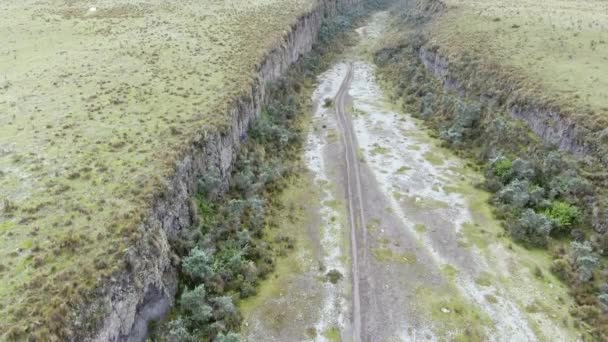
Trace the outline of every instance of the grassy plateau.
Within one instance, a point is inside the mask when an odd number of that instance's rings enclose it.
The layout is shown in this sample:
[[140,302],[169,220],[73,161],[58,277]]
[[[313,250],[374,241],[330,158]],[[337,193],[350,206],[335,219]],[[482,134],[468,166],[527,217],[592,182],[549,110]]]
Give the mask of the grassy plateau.
[[556,0],[546,1],[518,0],[505,2],[497,0],[443,0],[447,9],[431,26],[433,41],[449,56],[467,56],[483,59],[486,68],[500,68],[518,76],[525,75],[529,86],[534,86],[538,95],[548,96],[570,109],[586,109],[596,113],[608,114],[608,105],[605,100],[608,89],[608,78],[602,76],[608,74],[608,3],[600,0]]
[[203,132],[221,129],[228,123],[227,110],[233,101],[251,82],[254,70],[269,49],[285,35],[299,16],[313,8],[315,0],[136,1],[26,0],[0,2],[0,36],[4,38],[0,48],[0,318],[0,333],[16,334],[41,330],[62,330],[60,320],[90,290],[123,265],[123,252],[136,237],[137,228],[150,203],[172,171],[182,149]]

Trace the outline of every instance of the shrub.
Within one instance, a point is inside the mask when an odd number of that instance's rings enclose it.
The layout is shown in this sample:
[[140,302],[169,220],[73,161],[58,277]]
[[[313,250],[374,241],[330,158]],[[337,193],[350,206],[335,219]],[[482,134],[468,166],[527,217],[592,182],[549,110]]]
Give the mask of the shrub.
[[565,169],[566,169],[566,165],[558,151],[551,151],[544,159],[542,165],[542,170],[545,176],[545,177],[549,177],[557,175]]
[[182,260],[182,265],[183,271],[193,279],[201,280],[208,279],[213,276],[214,272],[213,273],[212,262],[213,262],[212,257],[202,250],[196,247],[190,251],[190,255]]
[[204,194],[210,198],[213,199],[217,198],[220,187],[221,181],[221,177],[220,173],[219,168],[215,167],[211,167],[202,178],[198,179],[198,192]]
[[433,93],[429,92],[423,98],[421,102],[421,106],[420,110],[421,116],[425,120],[430,118],[435,112],[435,108],[434,104],[436,99]]
[[608,283],[604,283],[599,287],[600,293],[597,298],[598,300],[602,305],[605,312],[607,308],[608,310]]
[[577,317],[585,321],[592,321],[598,318],[600,314],[600,310],[596,307],[591,305],[582,305],[571,309],[570,314],[571,312],[572,316]]
[[237,342],[241,341],[241,338],[239,334],[232,332],[230,332],[225,335],[223,333],[219,333],[214,340],[214,342]]
[[598,248],[599,248],[598,252],[603,256],[608,256],[608,233],[604,233],[599,237],[598,244]]
[[512,170],[516,178],[521,179],[531,180],[535,177],[536,172],[531,162],[518,158],[512,162]]
[[188,342],[192,341],[193,342],[197,340],[188,332],[188,330],[185,325],[184,321],[181,317],[176,319],[169,322],[167,326],[167,329],[165,333],[160,335],[162,336],[161,340],[165,340],[169,342]]
[[481,117],[481,110],[479,106],[475,104],[470,104],[468,105],[458,100],[455,113],[455,119],[451,127],[441,132],[441,137],[446,140],[455,145],[461,144],[465,138],[469,135],[471,131],[477,124]]
[[503,188],[499,191],[498,196],[499,200],[503,202],[511,205],[516,208],[523,208],[527,206],[530,201],[530,196],[529,185],[528,181],[524,180],[520,180],[516,179]]
[[225,296],[219,296],[221,297],[216,297],[210,300],[210,302],[213,308],[213,316],[216,321],[223,321],[224,325],[228,327],[237,327],[240,323],[240,317],[231,297]]
[[260,230],[263,228],[265,221],[265,202],[257,197],[247,199],[247,206],[249,214],[249,219],[248,221],[250,225],[251,230],[256,231]]
[[569,170],[564,173],[552,179],[549,184],[550,192],[549,191],[550,198],[562,197],[565,198],[570,198],[574,200],[592,194],[593,190],[593,186],[586,180],[578,176],[574,171]]
[[343,275],[337,270],[333,269],[328,272],[326,276],[327,276],[328,281],[329,281],[333,284],[337,284],[343,277]]
[[592,247],[588,241],[581,243],[575,241],[571,243],[571,257],[579,280],[583,282],[590,281],[593,277],[593,273],[599,261],[598,255],[594,253]]
[[212,318],[212,308],[206,304],[206,293],[204,285],[200,285],[191,290],[185,289],[180,298],[180,309],[185,313],[188,320],[192,322],[192,325],[200,325],[205,324]]
[[505,157],[500,156],[496,158],[490,162],[490,169],[493,175],[494,175],[504,182],[506,182],[511,176],[513,171],[512,169],[513,165],[512,161]]
[[559,201],[555,201],[551,203],[551,207],[546,210],[545,213],[552,221],[554,225],[558,230],[562,231],[566,231],[571,229],[573,225],[580,223],[582,219],[582,215],[577,207],[564,202]]
[[510,229],[512,236],[516,239],[534,246],[546,246],[552,227],[551,221],[543,214],[536,213],[531,209],[527,209],[522,214],[517,222],[510,225]]
[[560,258],[553,261],[551,268],[552,273],[558,278],[564,282],[568,280],[571,269],[570,264],[565,260]]

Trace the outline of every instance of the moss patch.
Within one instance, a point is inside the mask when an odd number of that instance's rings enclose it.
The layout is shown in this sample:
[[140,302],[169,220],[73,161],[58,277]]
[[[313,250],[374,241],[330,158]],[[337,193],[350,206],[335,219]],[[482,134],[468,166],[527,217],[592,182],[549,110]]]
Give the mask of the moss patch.
[[411,253],[395,253],[392,249],[386,247],[376,248],[371,251],[376,260],[381,261],[379,262],[398,263],[411,264],[416,263],[417,259],[415,254]]
[[328,341],[333,342],[340,342],[342,341],[340,332],[339,328],[335,327],[332,327],[323,332],[323,335]]
[[441,287],[433,290],[423,287],[418,288],[416,292],[417,297],[416,300],[423,309],[439,336],[442,340],[463,341],[486,341],[490,332],[493,328],[493,324],[490,318],[479,310],[475,305],[464,300],[461,296],[454,288],[449,285],[445,285]]
[[486,249],[490,242],[492,242],[493,237],[486,231],[481,227],[473,223],[464,223],[462,226],[462,231],[468,242],[472,243],[476,246],[481,249]]
[[422,210],[428,210],[445,209],[449,207],[449,204],[445,202],[431,198],[427,198],[414,196],[409,196],[398,194],[400,195],[398,199],[402,199],[409,205]]
[[445,162],[445,158],[439,154],[433,151],[429,151],[424,154],[424,158],[430,163],[435,166],[440,166],[444,164]]
[[422,224],[418,223],[420,224],[416,224],[414,228],[416,231],[417,232],[421,234],[425,233],[428,229],[426,226],[427,225]]

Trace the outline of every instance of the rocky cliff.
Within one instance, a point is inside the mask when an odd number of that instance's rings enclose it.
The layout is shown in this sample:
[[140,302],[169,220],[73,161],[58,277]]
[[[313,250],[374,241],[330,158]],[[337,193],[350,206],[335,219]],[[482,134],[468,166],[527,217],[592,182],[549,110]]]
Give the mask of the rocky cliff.
[[73,341],[143,341],[147,336],[148,323],[163,317],[171,308],[177,288],[177,265],[179,261],[172,251],[170,241],[192,224],[196,216],[190,201],[196,190],[197,179],[211,170],[219,170],[225,186],[237,148],[246,136],[249,125],[259,115],[266,98],[266,84],[280,78],[292,64],[312,49],[323,21],[336,15],[343,7],[356,5],[361,0],[320,0],[315,8],[298,19],[280,41],[262,60],[257,69],[255,79],[251,86],[228,110],[231,122],[228,128],[217,132],[202,131],[184,150],[171,178],[166,180],[166,190],[155,199],[152,209],[139,226],[141,238],[127,250],[124,270],[114,275],[109,282],[98,288],[85,305],[75,312],[72,318],[71,336]]
[[[515,92],[507,91],[508,96],[504,100],[507,110],[513,117],[523,120],[537,136],[547,143],[578,156],[591,155],[598,151],[591,142],[586,141],[585,136],[588,132],[573,120],[554,110],[532,103],[523,104],[514,98]],[[449,69],[449,60],[434,51],[422,47],[419,51],[419,58],[428,70],[432,72],[443,84],[447,90],[458,92],[462,96],[471,96],[466,82],[457,78]],[[482,96],[480,100],[485,101],[496,101],[492,96]],[[596,156],[601,160],[602,156]]]

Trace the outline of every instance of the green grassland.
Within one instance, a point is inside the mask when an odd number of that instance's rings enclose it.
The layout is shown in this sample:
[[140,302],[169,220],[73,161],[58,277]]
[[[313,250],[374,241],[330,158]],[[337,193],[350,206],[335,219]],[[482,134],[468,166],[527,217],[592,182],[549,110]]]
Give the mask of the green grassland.
[[55,315],[66,316],[66,301],[74,304],[102,279],[123,265],[122,253],[131,240],[137,238],[136,227],[154,195],[169,175],[181,150],[204,131],[219,129],[227,125],[226,108],[251,82],[254,70],[265,54],[290,28],[298,16],[312,8],[314,0],[137,1],[25,0],[0,3],[0,124],[0,318],[0,332],[41,324]]
[[507,2],[498,0],[442,0],[446,7],[431,26],[432,40],[445,55],[459,58],[466,54],[472,58],[481,58],[477,62],[490,71],[499,68],[515,77],[525,76],[525,84],[534,90],[537,97],[547,97],[569,111],[588,111],[600,114],[608,114],[608,105],[605,100],[608,90],[608,69],[608,2],[600,0],[552,0],[548,1],[516,0]]

